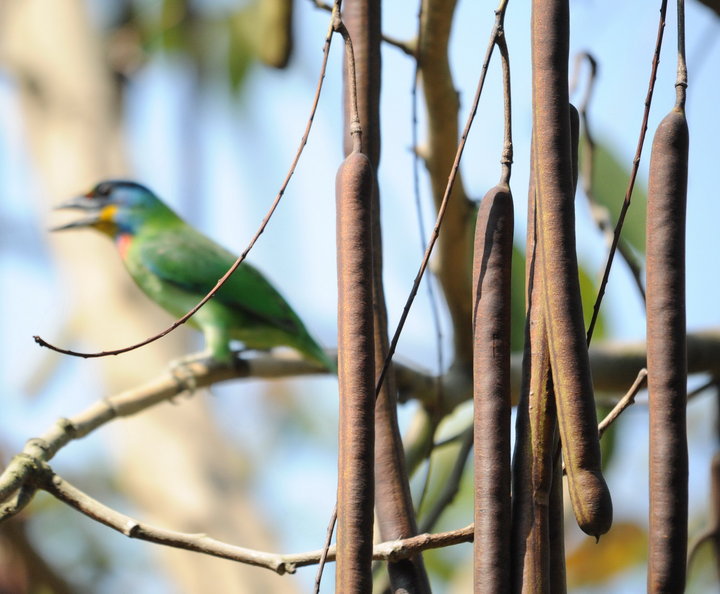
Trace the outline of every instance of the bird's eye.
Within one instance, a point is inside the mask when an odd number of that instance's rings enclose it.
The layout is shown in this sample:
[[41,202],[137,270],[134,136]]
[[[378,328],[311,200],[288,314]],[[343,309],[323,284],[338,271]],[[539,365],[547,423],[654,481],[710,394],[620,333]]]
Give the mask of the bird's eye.
[[111,188],[110,184],[104,183],[100,183],[95,189],[93,193],[94,196],[100,198],[105,198],[109,196],[111,192]]

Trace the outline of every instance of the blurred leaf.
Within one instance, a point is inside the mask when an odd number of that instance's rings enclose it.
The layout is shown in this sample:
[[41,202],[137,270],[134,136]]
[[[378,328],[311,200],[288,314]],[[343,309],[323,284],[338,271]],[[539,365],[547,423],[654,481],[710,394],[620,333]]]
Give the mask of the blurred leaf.
[[524,342],[526,309],[525,298],[526,287],[525,286],[525,274],[526,260],[523,248],[515,244],[513,247],[511,277],[512,288],[511,297],[511,349],[513,352],[522,351]]
[[259,7],[258,25],[259,31],[257,46],[257,52],[261,61],[268,66],[281,69],[287,66],[293,47],[293,32],[292,28],[293,14],[293,0],[259,0]]
[[[429,460],[429,467],[418,473],[413,483],[424,483],[429,471],[429,479],[422,502],[419,509],[420,524],[422,524],[429,511],[433,509],[437,502],[442,497],[449,482],[461,450],[463,434],[472,422],[472,403],[468,402],[460,406],[450,415],[441,422],[435,436],[435,443],[453,439],[439,447],[434,447]],[[444,509],[442,514],[433,529],[442,530],[448,521],[450,526],[455,525],[458,518],[452,518],[453,513],[461,513],[459,523],[463,521],[465,511],[468,505],[472,508],[472,470],[468,471],[470,455],[463,459],[463,472],[458,491],[453,499]],[[415,490],[415,500],[419,501],[420,494]]]
[[229,44],[227,58],[227,74],[231,89],[235,92],[241,89],[247,74],[256,57],[253,39],[253,29],[257,24],[255,11],[247,10],[242,10],[233,14],[227,21]]
[[[578,270],[581,295],[584,319],[586,328],[588,327],[592,316],[593,309],[598,292],[598,284],[595,280],[595,276],[589,273],[583,265],[579,263]],[[606,335],[606,328],[602,307],[593,334],[594,340],[602,340]]]
[[160,28],[157,32],[161,48],[166,51],[182,51],[186,49],[188,44],[187,25],[188,18],[186,0],[163,0],[161,13]]
[[149,53],[158,51],[181,54],[190,61],[205,85],[205,78],[217,80],[218,74],[235,93],[242,87],[248,71],[257,58],[256,46],[260,41],[259,21],[260,15],[257,2],[244,2],[241,7],[223,12],[217,8],[209,10],[202,4],[192,4],[187,0],[162,0],[159,11],[135,10],[128,12],[126,26],[133,26],[137,29],[143,49]]
[[594,537],[586,537],[579,546],[567,556],[567,579],[569,588],[596,586],[605,582],[622,572],[646,560],[647,538],[646,530],[634,523],[628,522],[616,522],[608,533],[596,544]]
[[[622,422],[622,418],[618,418],[611,426],[609,426],[603,434],[600,444],[602,459],[602,466],[605,470],[612,460],[616,450],[617,436],[617,430],[618,424]],[[603,406],[599,406],[596,410],[598,422],[599,422],[611,411],[612,407]]]
[[[593,180],[593,191],[597,202],[605,206],[611,212],[611,222],[613,227],[617,222],[624,199],[630,175],[629,169],[604,141],[596,139]],[[622,236],[637,252],[644,254],[645,242],[646,189],[638,179],[634,187],[631,204],[626,216],[623,227]],[[585,143],[584,138],[580,145],[581,153]]]

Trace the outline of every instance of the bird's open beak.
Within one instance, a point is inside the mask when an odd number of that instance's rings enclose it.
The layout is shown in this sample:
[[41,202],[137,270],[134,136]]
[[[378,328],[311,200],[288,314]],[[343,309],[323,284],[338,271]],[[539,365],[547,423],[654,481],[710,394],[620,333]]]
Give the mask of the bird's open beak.
[[87,215],[72,222],[50,228],[50,231],[59,231],[69,229],[73,229],[91,227],[97,224],[101,221],[101,213],[105,205],[101,203],[91,196],[83,194],[56,206],[53,210],[78,210],[83,211]]

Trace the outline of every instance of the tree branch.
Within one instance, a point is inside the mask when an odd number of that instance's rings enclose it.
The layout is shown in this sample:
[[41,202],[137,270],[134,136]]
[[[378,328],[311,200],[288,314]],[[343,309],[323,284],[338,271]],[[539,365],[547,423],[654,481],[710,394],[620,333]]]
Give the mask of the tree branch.
[[[294,554],[275,554],[233,545],[220,541],[201,533],[191,534],[168,530],[140,522],[99,502],[54,473],[47,464],[38,472],[38,486],[79,512],[131,538],[209,555],[271,570],[280,575],[294,573],[298,567],[314,565],[319,562],[322,552],[318,550]],[[446,547],[465,542],[471,542],[473,537],[473,525],[461,529],[435,534],[423,534],[406,539],[387,541],[373,546],[372,558],[376,561],[396,561],[410,558],[427,549]],[[335,546],[331,546],[326,560],[335,562],[336,554]]]
[[[237,352],[233,365],[220,365],[209,359],[198,360],[184,364],[190,380],[178,377],[177,373],[168,372],[141,386],[98,401],[74,417],[60,418],[41,435],[28,440],[22,452],[16,455],[0,475],[0,502],[5,503],[0,510],[0,521],[20,511],[29,501],[34,493],[30,478],[40,464],[53,458],[60,449],[72,441],[82,438],[112,420],[133,415],[187,391],[191,391],[228,380],[249,378],[276,379],[327,372],[304,360],[279,358],[268,354],[242,360]],[[639,371],[646,366],[645,343],[640,341],[601,343],[590,348],[590,362],[596,390],[608,393],[625,393],[628,385],[634,382]],[[688,370],[689,374],[706,373],[720,377],[720,327],[688,334]],[[432,408],[436,405],[436,378],[424,370],[395,362],[401,403],[414,399]],[[444,398],[442,411],[435,410],[434,418],[441,418],[472,397],[472,385],[458,380],[458,374],[449,372],[442,376]],[[514,354],[511,371],[513,395],[513,404],[517,402],[521,368],[521,354]],[[409,461],[408,467],[411,472],[416,463]]]

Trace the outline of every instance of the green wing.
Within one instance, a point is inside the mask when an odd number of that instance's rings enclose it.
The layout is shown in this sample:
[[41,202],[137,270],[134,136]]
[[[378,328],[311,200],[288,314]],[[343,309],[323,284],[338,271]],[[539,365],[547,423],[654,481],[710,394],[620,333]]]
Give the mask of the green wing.
[[[201,297],[209,292],[227,271],[236,259],[233,254],[187,225],[169,230],[151,232],[136,238],[137,250],[136,254],[143,266],[164,282]],[[306,332],[302,322],[280,294],[259,271],[244,261],[213,298],[218,302],[260,324],[265,323],[291,334]]]

